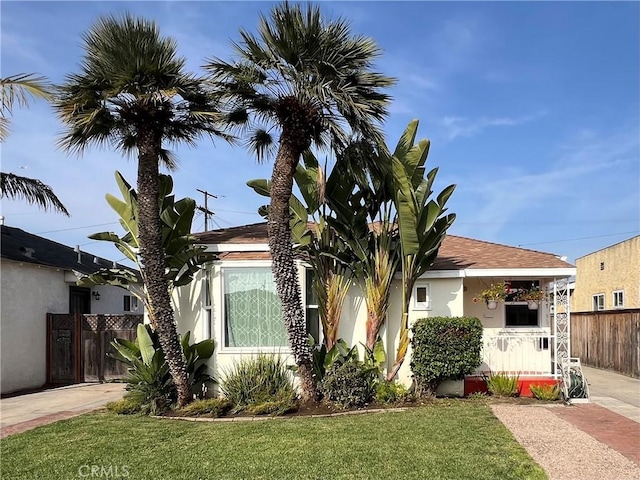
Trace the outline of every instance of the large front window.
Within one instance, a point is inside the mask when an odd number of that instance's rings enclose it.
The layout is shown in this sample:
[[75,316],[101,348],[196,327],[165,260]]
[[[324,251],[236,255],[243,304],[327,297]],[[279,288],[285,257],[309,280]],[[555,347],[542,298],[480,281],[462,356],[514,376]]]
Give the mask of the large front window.
[[288,346],[286,332],[282,320],[280,302],[277,295],[273,278],[270,268],[223,268],[225,347],[283,347]]

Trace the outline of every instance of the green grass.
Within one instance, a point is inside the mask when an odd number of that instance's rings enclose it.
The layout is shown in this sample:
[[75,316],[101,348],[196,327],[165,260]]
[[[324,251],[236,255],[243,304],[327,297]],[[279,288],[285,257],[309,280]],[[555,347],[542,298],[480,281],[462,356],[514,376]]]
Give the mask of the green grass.
[[0,441],[3,480],[45,478],[49,480],[64,480],[84,478],[92,465],[112,470],[110,478],[125,477],[130,480],[163,479],[379,479],[546,479],[545,475],[484,404],[452,401],[436,403],[402,412],[321,418],[278,419],[258,422],[214,423],[162,420],[136,416],[119,416],[109,413],[90,414],[38,428]]

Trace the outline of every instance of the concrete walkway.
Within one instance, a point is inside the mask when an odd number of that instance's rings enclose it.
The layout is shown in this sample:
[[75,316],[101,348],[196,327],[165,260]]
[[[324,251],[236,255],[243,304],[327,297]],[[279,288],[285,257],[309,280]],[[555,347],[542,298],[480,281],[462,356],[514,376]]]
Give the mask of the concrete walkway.
[[0,399],[0,438],[27,430],[56,421],[68,418],[100,408],[108,402],[123,398],[125,384],[119,383],[106,383],[102,384],[90,383],[85,383],[2,399]]
[[582,369],[589,386],[591,401],[625,417],[640,423],[640,380],[629,377],[612,372],[583,366]]

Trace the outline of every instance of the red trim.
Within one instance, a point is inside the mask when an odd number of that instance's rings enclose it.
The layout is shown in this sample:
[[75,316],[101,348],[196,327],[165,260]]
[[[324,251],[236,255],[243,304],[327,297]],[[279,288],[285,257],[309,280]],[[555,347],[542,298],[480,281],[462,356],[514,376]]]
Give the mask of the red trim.
[[[531,385],[554,385],[560,381],[550,376],[548,377],[520,377],[518,383],[521,397],[531,397],[533,396],[530,389]],[[488,391],[483,377],[479,376],[467,376],[464,380],[464,395],[468,396],[474,393],[482,392],[483,393],[488,393]]]

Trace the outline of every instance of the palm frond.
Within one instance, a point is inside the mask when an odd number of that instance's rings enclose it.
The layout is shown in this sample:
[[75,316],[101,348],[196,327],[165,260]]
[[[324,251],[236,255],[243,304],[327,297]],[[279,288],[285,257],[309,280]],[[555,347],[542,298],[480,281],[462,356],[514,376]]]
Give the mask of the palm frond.
[[71,216],[62,203],[54,193],[51,187],[45,184],[39,180],[15,175],[11,173],[0,172],[0,197],[7,197],[13,199],[21,198],[27,201],[28,203],[37,205],[45,210],[52,209],[67,216]]
[[[185,72],[185,59],[178,55],[175,41],[167,37],[162,37],[156,23],[126,14],[121,17],[108,16],[101,17],[82,38],[85,52],[78,73],[66,76],[64,83],[58,87],[54,107],[66,128],[58,143],[61,148],[79,154],[91,146],[109,146],[125,153],[132,153],[137,147],[141,128],[152,129],[155,135],[168,144],[186,143],[191,145],[204,136],[219,138],[232,142],[234,138],[222,129],[222,113],[217,108],[217,101],[204,83],[204,79]],[[160,148],[157,153],[159,161],[169,160],[168,168],[177,165]]]
[[52,87],[46,77],[29,74],[19,74],[0,79],[0,141],[6,140],[9,130],[9,121],[8,117],[12,115],[14,106],[23,107],[28,107],[29,97],[39,98],[50,101],[54,98],[51,92]]
[[[295,98],[301,109],[307,111],[307,124],[301,126],[309,143],[319,147],[344,147],[355,133],[384,145],[380,126],[387,116],[387,106],[391,98],[384,90],[395,83],[395,79],[374,71],[373,64],[381,52],[373,40],[364,36],[353,36],[350,25],[345,19],[325,20],[317,6],[283,3],[274,7],[268,17],[260,16],[256,35],[241,29],[239,41],[232,43],[237,57],[232,63],[213,58],[205,66],[214,91],[227,111],[243,111],[258,123],[275,126],[282,130],[285,126],[280,111],[284,102]],[[255,142],[248,140],[247,145],[252,148]]]

